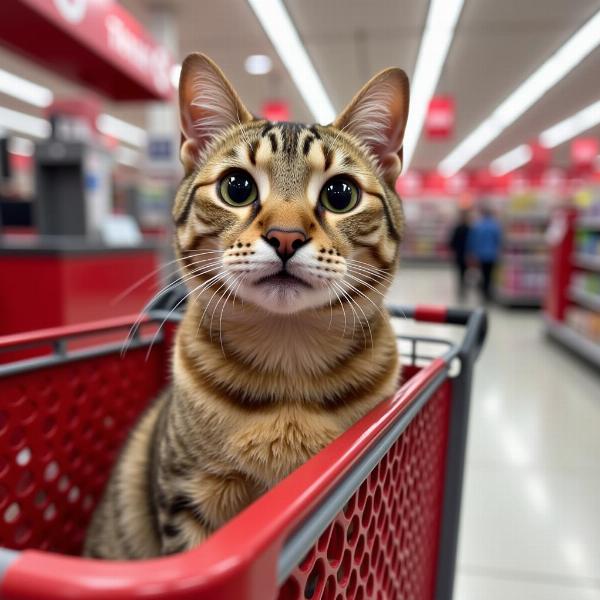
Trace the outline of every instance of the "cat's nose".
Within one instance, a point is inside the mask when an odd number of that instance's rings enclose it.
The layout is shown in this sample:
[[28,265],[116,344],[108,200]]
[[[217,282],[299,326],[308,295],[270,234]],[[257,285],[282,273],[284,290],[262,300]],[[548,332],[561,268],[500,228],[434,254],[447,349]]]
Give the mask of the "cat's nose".
[[267,232],[265,238],[267,243],[274,247],[277,253],[284,263],[301,247],[307,242],[307,236],[302,230],[288,230],[273,228]]

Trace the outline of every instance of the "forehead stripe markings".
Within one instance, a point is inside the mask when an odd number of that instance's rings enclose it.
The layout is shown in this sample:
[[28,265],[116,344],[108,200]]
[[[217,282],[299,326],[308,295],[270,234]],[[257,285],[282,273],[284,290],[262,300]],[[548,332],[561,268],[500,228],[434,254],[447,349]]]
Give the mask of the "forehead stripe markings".
[[182,225],[188,219],[189,215],[193,202],[196,191],[201,187],[214,184],[219,180],[216,178],[208,181],[198,182],[192,185],[184,202],[183,208],[180,214],[175,221],[175,225],[178,226]]
[[389,205],[385,196],[377,192],[368,190],[364,190],[366,193],[379,198],[383,205],[386,217],[388,223],[388,227],[390,234],[395,241],[399,241],[400,237],[399,233],[392,219]]
[[272,132],[271,131],[268,135],[271,146],[272,153],[276,153],[278,149],[278,145],[276,135]]

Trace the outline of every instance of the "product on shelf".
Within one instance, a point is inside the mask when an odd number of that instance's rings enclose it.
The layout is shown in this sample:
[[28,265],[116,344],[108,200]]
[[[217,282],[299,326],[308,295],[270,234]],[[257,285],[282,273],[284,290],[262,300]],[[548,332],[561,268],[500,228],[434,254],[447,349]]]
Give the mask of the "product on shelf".
[[567,309],[565,316],[565,320],[566,324],[586,338],[600,345],[600,313],[576,306],[572,306]]
[[429,197],[431,198],[408,199],[404,200],[404,207],[406,223],[404,238],[402,244],[402,258],[426,260],[445,260],[449,258],[448,242],[452,229],[458,218],[458,209],[456,200],[450,197]]
[[549,224],[552,208],[552,201],[544,196],[524,194],[508,199],[502,210],[503,234],[503,248],[500,265],[497,276],[497,299],[506,304],[524,303],[528,305],[540,305],[546,289],[548,278],[548,253],[546,239],[546,231]]

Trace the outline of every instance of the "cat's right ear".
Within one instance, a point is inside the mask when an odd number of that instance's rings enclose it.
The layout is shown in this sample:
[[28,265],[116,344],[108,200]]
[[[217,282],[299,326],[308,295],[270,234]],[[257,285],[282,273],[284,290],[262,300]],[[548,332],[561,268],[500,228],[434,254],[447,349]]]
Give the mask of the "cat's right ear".
[[216,64],[204,54],[195,53],[187,56],[182,65],[179,86],[179,100],[182,136],[180,151],[180,158],[187,176],[196,166],[199,156],[215,137],[231,126],[252,120],[252,115],[245,107],[230,83]]

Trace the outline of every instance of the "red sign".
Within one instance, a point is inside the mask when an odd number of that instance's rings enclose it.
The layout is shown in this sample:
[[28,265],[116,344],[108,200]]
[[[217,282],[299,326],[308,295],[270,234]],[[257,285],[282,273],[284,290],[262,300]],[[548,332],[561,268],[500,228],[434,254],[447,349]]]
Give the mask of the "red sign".
[[425,131],[428,138],[439,140],[444,140],[450,137],[453,133],[455,118],[455,108],[454,99],[449,96],[435,96],[430,100],[425,120]]
[[593,164],[599,152],[598,138],[588,137],[586,138],[576,138],[571,144],[571,159],[574,166],[581,167],[588,167]]
[[529,146],[531,153],[530,166],[531,166],[537,169],[542,169],[548,166],[551,156],[551,150],[543,145],[536,141],[529,142]]
[[290,119],[290,115],[289,104],[283,100],[271,100],[263,103],[262,110],[261,112],[264,118],[270,121],[280,122],[289,121]]
[[9,7],[3,9],[0,21],[0,43],[62,75],[99,91],[117,100],[169,99],[173,91],[170,79],[172,60],[167,50],[156,43],[138,22],[118,4],[112,0],[12,0]]

